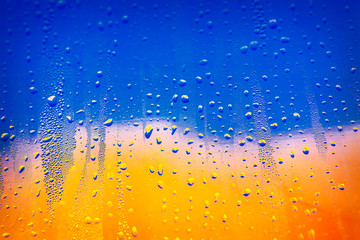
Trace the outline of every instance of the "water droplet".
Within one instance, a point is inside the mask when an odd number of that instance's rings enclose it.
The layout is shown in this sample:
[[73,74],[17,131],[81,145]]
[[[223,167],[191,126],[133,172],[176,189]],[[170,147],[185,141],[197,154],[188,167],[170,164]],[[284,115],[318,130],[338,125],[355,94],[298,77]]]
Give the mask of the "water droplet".
[[172,126],[171,129],[171,135],[174,135],[175,131],[176,133],[177,127],[178,126]]
[[111,126],[113,123],[113,119],[109,119],[103,123],[105,126]]
[[165,188],[164,187],[164,182],[161,180],[159,180],[158,183],[158,187],[161,189]]
[[39,91],[34,87],[30,87],[29,89],[31,94],[35,94]]
[[294,113],[293,115],[295,119],[295,120],[299,120],[300,118],[300,114],[298,113]]
[[25,166],[21,165],[20,167],[19,165],[18,171],[19,169],[19,173],[21,173],[25,170]]
[[277,23],[276,19],[273,19],[269,20],[269,26],[272,30],[273,29],[277,28]]
[[266,145],[266,141],[262,139],[258,141],[259,146],[264,147]]
[[129,17],[126,15],[125,14],[122,18],[122,22],[126,24],[127,23],[129,22]]
[[305,146],[304,146],[302,150],[305,155],[309,154],[309,147]]
[[251,118],[252,114],[251,112],[247,112],[245,115],[246,118],[249,119]]
[[52,107],[56,106],[57,102],[57,100],[56,96],[51,96],[47,98],[47,101],[50,107]]
[[88,215],[85,219],[85,224],[92,224],[92,220]]
[[248,197],[250,195],[251,191],[249,188],[245,188],[243,191],[243,196]]
[[4,142],[8,140],[10,136],[10,134],[8,133],[3,133],[0,138],[2,142],[3,141]]
[[185,81],[187,80],[181,79],[180,78],[178,85],[181,87],[185,86],[187,82]]
[[203,66],[207,65],[208,61],[209,60],[203,59],[199,61],[199,64]]
[[131,228],[133,229],[131,230],[132,234],[133,237],[137,237],[138,236],[138,232],[136,227],[135,226]]
[[187,95],[183,95],[182,94],[181,99],[183,103],[188,103],[189,101],[189,97]]
[[153,127],[151,126],[147,126],[145,129],[145,136],[148,140],[149,139],[153,131]]
[[188,178],[187,183],[189,186],[193,186],[194,184],[194,180],[195,182],[194,178]]
[[11,236],[10,235],[9,233],[3,233],[2,236],[3,238],[7,238]]

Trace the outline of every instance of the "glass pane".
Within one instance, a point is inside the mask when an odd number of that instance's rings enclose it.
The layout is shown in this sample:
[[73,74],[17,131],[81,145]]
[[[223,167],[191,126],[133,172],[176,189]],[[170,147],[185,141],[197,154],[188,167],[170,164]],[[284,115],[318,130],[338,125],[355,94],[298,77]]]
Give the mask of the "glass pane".
[[357,239],[360,227],[359,131],[360,115],[359,75],[360,1],[304,1],[226,0],[222,1],[108,0],[104,1],[58,0],[4,0],[1,5],[0,52],[0,236],[10,239],[186,239],[270,239]]

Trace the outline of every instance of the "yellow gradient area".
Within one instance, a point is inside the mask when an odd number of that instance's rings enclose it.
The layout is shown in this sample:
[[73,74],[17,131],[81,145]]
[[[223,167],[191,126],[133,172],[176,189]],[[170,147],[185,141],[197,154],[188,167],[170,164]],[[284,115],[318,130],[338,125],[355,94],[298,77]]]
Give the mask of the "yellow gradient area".
[[[210,138],[198,138],[197,133],[190,133],[184,136],[180,128],[171,136],[171,126],[164,130],[165,123],[155,123],[151,128],[146,126],[128,127],[114,125],[106,127],[104,156],[99,155],[100,141],[94,141],[93,137],[98,135],[97,130],[86,131],[82,126],[76,134],[76,147],[73,152],[73,163],[65,173],[61,201],[51,203],[46,192],[41,157],[37,157],[40,148],[34,143],[26,150],[17,152],[6,162],[2,163],[4,190],[1,197],[0,220],[0,236],[9,239],[180,239],[321,239],[355,239],[359,234],[360,198],[359,155],[360,141],[359,134],[350,130],[329,134],[325,158],[320,156],[313,136],[305,134],[294,138],[280,137],[265,144],[271,144],[273,150],[265,164],[259,161],[259,141],[247,142],[246,136],[217,142]],[[89,133],[93,147],[86,146]],[[275,165],[269,169],[264,165],[272,161]],[[22,164],[26,169],[19,174],[19,168]],[[240,140],[246,140],[244,147],[239,145]],[[52,214],[49,210],[49,205],[55,209]],[[143,136],[151,131],[149,138]],[[29,160],[24,163],[25,155]],[[187,144],[191,139],[194,144]]]

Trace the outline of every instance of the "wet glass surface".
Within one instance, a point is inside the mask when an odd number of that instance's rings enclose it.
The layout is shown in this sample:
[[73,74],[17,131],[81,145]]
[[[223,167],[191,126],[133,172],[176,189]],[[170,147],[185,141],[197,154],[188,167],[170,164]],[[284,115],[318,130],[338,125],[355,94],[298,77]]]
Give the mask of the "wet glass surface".
[[154,1],[107,1],[53,0],[17,1],[5,0],[1,2],[0,55],[0,236],[9,239],[210,239],[273,239],[357,239],[359,235],[360,200],[359,153],[360,94],[359,77],[360,1],[236,1]]

